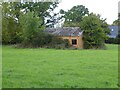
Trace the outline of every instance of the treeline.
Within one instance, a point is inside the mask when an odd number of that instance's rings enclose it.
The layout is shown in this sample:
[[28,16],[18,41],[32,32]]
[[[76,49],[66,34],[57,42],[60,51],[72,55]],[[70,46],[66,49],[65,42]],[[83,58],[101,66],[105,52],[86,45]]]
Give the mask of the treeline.
[[108,25],[105,20],[106,19],[101,18],[101,17],[99,14],[97,15],[93,13],[89,13],[89,9],[82,5],[75,6],[69,10],[67,11],[61,10],[57,13],[54,12],[55,8],[58,6],[59,2],[27,2],[23,3],[17,2],[3,2],[1,6],[2,6],[2,43],[5,44],[18,44],[23,47],[54,47],[52,48],[58,47],[56,48],[64,47],[68,47],[70,46],[68,41],[67,40],[63,40],[54,36],[44,33],[44,29],[48,27],[53,27],[57,24],[61,22],[63,20],[65,20],[63,26],[75,27],[79,27],[83,30],[84,30],[83,36],[84,44],[84,48],[88,49],[91,48],[102,48],[106,45],[104,43],[107,38],[108,40],[107,34],[111,32],[110,31],[108,28]]
[[[54,24],[59,23],[57,22],[61,19],[58,17],[57,19],[52,17],[54,17],[56,16],[60,13],[54,13],[54,15],[49,14],[54,11],[54,10],[57,6],[58,2],[36,2],[38,3],[30,2],[23,3],[17,2],[6,2],[2,3],[2,10],[3,8],[2,15],[2,44],[16,44],[20,47],[45,47],[60,48],[60,46],[66,47],[65,48],[69,46],[68,41],[63,40],[54,36],[44,33],[43,29],[44,30],[47,27],[54,27]],[[47,19],[47,20],[44,19],[48,18]]]

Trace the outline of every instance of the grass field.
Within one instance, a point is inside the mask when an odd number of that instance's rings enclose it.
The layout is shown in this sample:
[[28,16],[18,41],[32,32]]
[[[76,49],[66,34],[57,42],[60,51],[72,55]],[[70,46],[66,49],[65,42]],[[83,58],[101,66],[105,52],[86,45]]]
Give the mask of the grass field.
[[3,46],[2,51],[3,49],[3,54],[2,59],[3,65],[2,69],[3,77],[2,84],[3,88],[46,88],[44,87],[53,88],[103,88],[116,88],[118,83],[118,49],[117,45],[107,45],[108,49],[106,50],[65,50],[45,49],[20,49],[14,48],[10,46]]

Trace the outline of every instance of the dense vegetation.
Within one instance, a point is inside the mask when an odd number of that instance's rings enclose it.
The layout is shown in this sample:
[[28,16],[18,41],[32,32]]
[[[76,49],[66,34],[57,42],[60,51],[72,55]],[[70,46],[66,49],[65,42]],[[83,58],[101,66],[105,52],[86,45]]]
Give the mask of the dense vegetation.
[[[48,27],[54,27],[60,20],[65,19],[64,25],[62,26],[66,26],[73,27],[71,26],[77,27],[75,26],[82,28],[80,29],[84,30],[84,37],[83,39],[85,43],[84,44],[85,48],[104,48],[104,43],[107,38],[107,34],[109,33],[108,26],[105,20],[106,19],[101,19],[100,15],[96,15],[92,13],[89,13],[89,9],[82,5],[80,5],[74,6],[74,7],[67,11],[61,10],[57,13],[54,12],[55,9],[59,3],[60,2],[28,2],[24,3],[16,2],[5,2],[1,4],[3,9],[2,14],[2,43],[5,44],[18,44],[23,47],[43,47],[48,45],[52,45],[52,47],[57,47],[53,44],[57,43],[57,46],[59,46],[62,44],[64,45],[62,46],[70,47],[66,45],[70,45],[68,43],[66,44],[64,40],[61,39],[60,42],[56,40],[58,38],[57,37],[50,35],[44,33],[44,29]],[[53,42],[52,44],[53,40],[57,41],[54,43]],[[59,15],[60,13],[61,15],[61,16]]]
[[62,16],[65,18],[65,22],[64,26],[70,26],[77,27],[75,26],[82,28],[80,29],[84,30],[83,36],[84,44],[84,48],[88,49],[91,48],[104,48],[105,44],[104,43],[107,38],[108,38],[107,36],[110,32],[109,28],[108,30],[108,25],[105,20],[106,19],[101,19],[100,15],[98,15],[100,14],[96,15],[92,13],[89,13],[88,8],[84,8],[86,7],[82,5],[77,5],[79,6],[75,6],[71,9],[66,12],[63,10],[61,10],[61,13],[65,14]]
[[[59,21],[59,17],[57,20],[54,18],[50,18],[55,16],[58,14],[53,15],[49,14],[57,7],[58,2],[40,2],[36,3],[30,2],[23,3],[17,2],[6,2],[2,3],[3,10],[3,14],[2,19],[3,19],[2,24],[3,30],[2,36],[3,34],[2,43],[5,44],[19,44],[20,47],[42,47],[48,45],[47,47],[54,47],[59,48],[59,47],[62,43],[64,46],[63,48],[69,47],[65,45],[69,45],[67,40],[67,44],[65,41],[66,40],[58,39],[57,37],[44,33],[43,29],[44,30],[47,27],[52,27]],[[44,19],[49,18],[46,20]],[[57,45],[60,44],[59,46]]]
[[88,15],[89,13],[88,7],[87,9],[85,6],[81,5],[76,5],[78,6],[73,6],[70,10],[66,11],[65,11],[61,9],[60,11],[63,16],[65,19],[64,26],[67,26],[65,27],[69,26],[73,27],[77,26],[78,27],[84,16]]
[[[75,6],[67,11],[62,10],[58,13],[53,12],[59,3],[57,2],[28,2],[24,3],[16,2],[5,2],[0,5],[0,9],[2,5],[2,43],[5,44],[2,49],[3,51],[2,57],[3,61],[1,66],[3,71],[2,80],[3,80],[2,84],[3,88],[47,88],[45,87],[54,88],[83,88],[114,88],[118,87],[118,73],[117,69],[118,61],[118,49],[117,45],[107,45],[107,50],[93,50],[99,48],[104,48],[104,42],[107,38],[107,34],[109,33],[105,19],[101,19],[101,17],[92,13],[90,15],[88,8],[82,5]],[[44,33],[44,29],[48,27],[52,27],[62,19],[66,19],[63,26],[76,27],[80,27],[84,32],[84,47],[91,50],[67,50],[65,48],[71,49],[68,40],[63,40],[55,36]],[[61,48],[65,50],[47,49],[49,48]],[[20,47],[26,47],[24,48],[15,48],[16,45]],[[118,19],[114,24],[118,23]],[[63,15],[59,16],[60,12]],[[30,49],[33,48],[38,48],[36,49]],[[119,32],[118,39],[120,35]],[[114,41],[117,42],[119,41]]]
[[84,17],[80,24],[80,25],[82,29],[83,31],[84,29],[83,41],[84,39],[84,47],[87,48],[104,48],[105,44],[106,43],[104,43],[107,38],[108,38],[107,35],[109,32],[108,26],[106,22],[104,21],[106,20],[101,20],[100,17],[94,14],[89,14],[89,15]]
[[18,49],[11,46],[3,46],[2,50],[3,50],[2,72],[3,74],[2,81],[3,79],[2,84],[3,88],[54,88],[117,88],[118,86],[118,46],[116,45],[107,45],[107,50],[66,50],[46,49],[42,48],[32,49]]

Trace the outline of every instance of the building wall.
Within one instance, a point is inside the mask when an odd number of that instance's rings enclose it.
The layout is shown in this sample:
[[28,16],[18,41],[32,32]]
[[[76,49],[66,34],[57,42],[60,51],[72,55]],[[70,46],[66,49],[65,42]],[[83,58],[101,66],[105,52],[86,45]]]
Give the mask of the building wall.
[[71,36],[67,37],[65,36],[60,38],[67,39],[68,39],[71,45],[72,45],[72,40],[72,39],[76,39],[77,41],[77,45],[73,45],[73,46],[77,48],[81,48],[82,50],[83,46],[83,43],[82,36]]

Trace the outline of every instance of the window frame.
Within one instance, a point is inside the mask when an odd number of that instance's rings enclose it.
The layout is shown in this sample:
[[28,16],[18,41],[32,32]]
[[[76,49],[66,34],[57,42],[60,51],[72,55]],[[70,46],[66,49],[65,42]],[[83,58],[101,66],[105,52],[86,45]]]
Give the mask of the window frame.
[[72,45],[77,45],[77,39],[72,39]]

